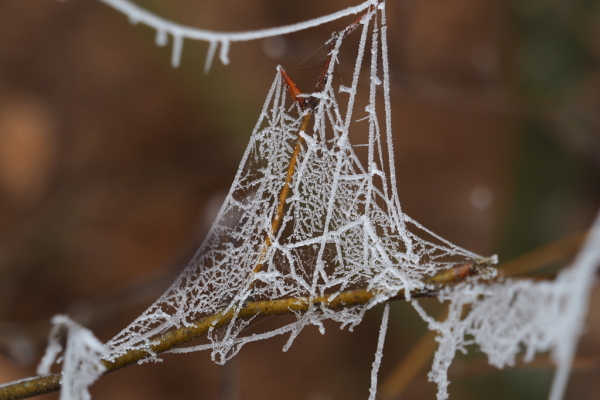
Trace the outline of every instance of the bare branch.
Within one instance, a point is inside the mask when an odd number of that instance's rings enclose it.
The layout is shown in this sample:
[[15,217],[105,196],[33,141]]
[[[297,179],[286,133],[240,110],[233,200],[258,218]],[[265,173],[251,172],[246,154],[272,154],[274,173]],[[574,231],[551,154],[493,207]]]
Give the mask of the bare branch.
[[[207,334],[211,327],[216,328],[228,325],[233,318],[236,310],[231,309],[226,313],[218,313],[201,319],[191,326],[177,329],[160,336],[151,342],[146,349],[133,349],[117,357],[112,361],[104,360],[103,363],[107,369],[105,373],[109,373],[130,365],[146,358],[152,357]],[[331,294],[312,299],[306,298],[286,298],[277,300],[248,302],[237,314],[237,318],[248,318],[256,316],[272,316],[306,312],[311,308],[317,307],[333,309],[356,306],[366,304],[378,294],[364,289],[343,292],[330,300]],[[57,373],[46,376],[29,378],[5,384],[0,387],[0,400],[14,400],[28,398],[60,390],[61,373]],[[411,298],[435,296],[438,289],[445,285],[441,285],[436,289],[422,290],[411,293]],[[405,299],[405,292],[401,291],[388,300],[398,300]]]

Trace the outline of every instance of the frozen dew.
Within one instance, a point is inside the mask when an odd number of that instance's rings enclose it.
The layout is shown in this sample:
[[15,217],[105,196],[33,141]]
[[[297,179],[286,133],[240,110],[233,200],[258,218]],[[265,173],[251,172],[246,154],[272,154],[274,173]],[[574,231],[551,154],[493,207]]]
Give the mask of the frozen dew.
[[173,44],[172,57],[171,61],[173,67],[178,67],[180,63],[183,45],[183,38],[180,34],[174,33],[173,34]]
[[205,63],[204,72],[206,74],[208,73],[212,64],[217,47],[218,43],[215,41],[210,41]]
[[230,41],[226,40],[222,40],[224,41],[221,41],[221,45],[220,50],[219,57],[221,61],[224,65],[228,65],[229,63],[229,53]]
[[162,46],[161,47],[166,45],[168,41],[168,36],[166,31],[164,30],[157,30],[156,35],[155,41],[158,46]]

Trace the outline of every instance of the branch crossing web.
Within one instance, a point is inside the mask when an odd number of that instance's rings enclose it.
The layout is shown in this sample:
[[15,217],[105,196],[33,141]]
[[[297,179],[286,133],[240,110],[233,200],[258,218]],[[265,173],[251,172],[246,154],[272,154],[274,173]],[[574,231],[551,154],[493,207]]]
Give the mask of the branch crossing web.
[[[214,316],[207,343],[171,351],[176,352],[210,350],[213,361],[223,364],[247,343],[283,334],[289,335],[286,351],[303,328],[314,324],[324,334],[323,320],[333,320],[350,329],[360,323],[366,310],[402,292],[408,301],[412,293],[427,289],[427,278],[462,263],[484,263],[481,257],[444,240],[403,213],[397,194],[391,126],[390,90],[384,2],[373,2],[340,12],[340,16],[367,10],[343,31],[332,36],[327,60],[314,93],[303,94],[283,69],[278,69],[230,190],[215,221],[197,253],[172,286],[152,306],[104,346],[107,361],[133,350],[149,350],[154,337],[182,327],[190,327],[203,318]],[[432,319],[415,300],[411,302],[430,328],[438,332],[439,346],[429,378],[438,385],[438,400],[447,399],[447,370],[457,351],[466,351],[469,345],[478,344],[494,366],[512,365],[522,345],[526,350],[525,359],[531,359],[536,352],[552,350],[559,366],[551,397],[556,400],[562,396],[587,305],[595,267],[600,261],[600,226],[599,222],[576,263],[551,283],[510,280],[491,284],[480,277],[442,291],[439,298],[450,303],[449,315],[443,322]],[[290,299],[308,305],[306,311],[296,313],[296,320],[275,330],[247,334],[253,318],[240,317],[237,313],[252,301]],[[335,83],[341,43],[354,30],[358,31],[359,41],[350,87]],[[363,288],[375,294],[367,304],[337,309],[325,307],[317,299],[332,301],[345,292]],[[374,398],[389,310],[386,306],[373,368],[370,398]],[[123,0],[100,0],[126,13],[131,4]],[[186,36],[163,20],[156,29]],[[131,18],[151,24],[153,16],[146,12]],[[219,315],[232,314],[230,322],[219,326]],[[65,399],[86,398],[86,388],[80,395],[67,393]],[[81,361],[71,361],[70,365],[92,362],[84,351]],[[233,39],[204,33],[209,41]],[[99,359],[98,347],[94,344],[91,352]],[[80,328],[61,320],[75,331]],[[89,376],[90,384],[98,375]]]

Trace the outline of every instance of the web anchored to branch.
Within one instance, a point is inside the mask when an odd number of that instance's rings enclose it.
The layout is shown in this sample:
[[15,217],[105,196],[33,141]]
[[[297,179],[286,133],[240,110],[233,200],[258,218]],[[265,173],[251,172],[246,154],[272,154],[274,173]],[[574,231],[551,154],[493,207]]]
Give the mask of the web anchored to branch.
[[[345,34],[334,36],[321,90],[304,96],[291,86],[294,102],[290,102],[282,75],[290,79],[282,70],[276,76],[230,191],[212,228],[193,260],[167,293],[139,318],[108,344],[115,354],[146,343],[152,336],[193,322],[205,316],[240,308],[248,301],[293,297],[310,299],[327,295],[333,300],[339,292],[364,286],[378,293],[366,306],[336,311],[314,306],[298,317],[298,321],[277,331],[245,337],[241,333],[250,321],[236,318],[225,327],[209,332],[211,343],[194,349],[211,348],[215,361],[224,362],[236,353],[245,343],[276,334],[291,333],[287,348],[303,327],[312,324],[322,328],[322,320],[332,319],[351,327],[359,323],[365,310],[402,290],[406,293],[425,288],[424,278],[467,258],[480,258],[436,236],[402,213],[395,188],[393,156],[390,131],[389,82],[385,60],[387,56],[383,7],[374,7],[355,24],[362,29],[351,87],[334,87],[332,79],[339,49]],[[370,55],[370,72],[367,76],[370,95],[365,110],[354,111],[364,54]],[[368,147],[367,163],[363,166],[350,139],[350,127],[358,117],[368,133],[365,143],[355,143]],[[377,98],[383,102],[385,127],[380,129],[377,111]],[[308,121],[311,116],[313,121],[311,130]]]
[[[323,320],[333,320],[350,329],[360,323],[366,310],[401,293],[410,301],[412,294],[428,290],[428,282],[445,279],[440,273],[450,270],[462,278],[476,270],[489,279],[495,271],[488,268],[496,259],[486,259],[452,244],[424,228],[402,212],[397,193],[392,141],[390,95],[384,2],[372,1],[317,20],[285,28],[240,34],[220,34],[187,28],[165,21],[123,0],[100,0],[157,29],[159,41],[163,43],[167,32],[174,36],[174,59],[178,60],[183,37],[210,41],[213,53],[217,42],[222,44],[221,60],[226,61],[227,43],[285,33],[364,11],[354,22],[329,40],[330,50],[314,93],[303,93],[285,71],[279,68],[226,200],[200,249],[170,289],[139,317],[102,348],[88,332],[64,319],[57,321],[75,331],[84,333],[78,347],[90,349],[78,358],[69,353],[69,369],[65,369],[63,383],[74,382],[73,370],[86,370],[84,386],[93,381],[103,369],[102,365],[116,364],[124,354],[143,354],[136,359],[158,360],[156,337],[205,324],[208,342],[171,352],[210,350],[214,361],[224,364],[247,343],[283,334],[289,335],[285,351],[305,326],[314,325],[324,332]],[[449,316],[443,323],[430,318],[414,299],[413,304],[432,330],[439,332],[439,345],[430,379],[438,384],[438,399],[447,399],[447,370],[456,352],[475,342],[489,357],[491,365],[511,365],[522,344],[526,347],[528,360],[537,352],[552,350],[559,366],[551,399],[558,400],[564,390],[577,337],[580,333],[595,266],[600,262],[600,221],[576,264],[551,283],[512,281],[490,284],[480,277],[441,292],[440,299],[451,303]],[[251,304],[284,299],[288,309],[296,312],[296,320],[275,330],[248,333],[252,319],[261,313],[248,312]],[[335,67],[342,42],[355,29],[360,36],[351,86],[334,85]],[[370,398],[375,398],[377,371],[380,365],[389,309],[385,310],[373,368]],[[337,302],[346,302],[348,292],[359,289],[368,293],[364,301],[347,308],[331,306]],[[85,386],[78,394],[71,390],[62,391],[65,399],[86,398]],[[98,364],[101,350],[106,349],[102,364]],[[367,93],[358,97],[359,88]]]
[[582,330],[597,269],[600,264],[600,218],[599,214],[584,245],[572,266],[563,271],[554,282],[536,282],[529,280],[509,280],[489,285],[467,282],[451,289],[442,291],[439,296],[440,301],[450,301],[450,313],[444,322],[435,321],[413,300],[413,304],[419,313],[429,324],[429,328],[438,332],[439,346],[429,378],[439,385],[438,399],[442,400],[448,397],[447,389],[448,385],[447,371],[457,351],[467,352],[467,345],[477,344],[482,352],[488,355],[489,363],[499,368],[514,365],[516,356],[525,348],[525,361],[531,361],[536,353],[550,351],[557,366],[549,400],[560,400],[564,394],[577,342]]
[[[331,48],[315,92],[303,95],[283,69],[278,70],[230,191],[212,228],[193,260],[167,293],[126,329],[108,343],[115,357],[133,348],[145,349],[153,336],[190,324],[206,316],[233,311],[233,319],[226,326],[209,330],[210,343],[178,351],[210,349],[214,360],[222,364],[237,353],[245,343],[289,332],[286,350],[305,325],[316,325],[323,332],[323,320],[333,320],[351,328],[360,322],[365,311],[403,290],[407,296],[416,290],[426,289],[425,278],[459,263],[480,257],[441,239],[402,213],[396,191],[392,144],[385,18],[384,8],[381,4],[372,7],[345,30],[330,39]],[[309,310],[298,315],[295,322],[274,331],[245,335],[244,330],[252,320],[235,315],[248,301],[306,297],[311,304]],[[358,27],[361,33],[351,86],[333,86],[334,69],[343,39]],[[325,296],[330,300],[346,290],[365,287],[377,294],[366,305],[336,310],[313,304],[312,299]],[[357,108],[357,92],[360,85],[369,91],[363,110]],[[352,142],[351,126],[365,132],[361,142]],[[367,148],[364,164],[355,151],[355,145]],[[360,74],[364,60],[369,67],[367,74]],[[384,127],[380,127],[380,107],[383,111]]]

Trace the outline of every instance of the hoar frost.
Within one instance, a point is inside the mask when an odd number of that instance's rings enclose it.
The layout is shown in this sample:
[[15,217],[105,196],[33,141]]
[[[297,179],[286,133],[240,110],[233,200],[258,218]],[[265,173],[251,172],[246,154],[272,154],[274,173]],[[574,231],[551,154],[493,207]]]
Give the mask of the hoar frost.
[[[102,357],[106,355],[107,349],[90,331],[63,315],[57,315],[52,320],[53,327],[50,334],[48,348],[37,370],[38,374],[45,375],[50,374],[50,368],[55,361],[63,363],[60,400],[90,400],[91,398],[88,387],[102,375],[106,368],[101,361]],[[61,332],[66,331],[67,337],[65,349],[61,344]]]
[[[389,78],[384,61],[387,57],[385,17],[382,6],[374,9],[361,19],[361,37],[351,87],[341,93],[333,85],[338,51],[343,38],[336,39],[324,89],[317,95],[319,102],[312,115],[312,128],[298,133],[305,113],[291,102],[280,74],[276,76],[229,193],[207,237],[192,261],[171,288],[152,306],[126,329],[107,344],[116,355],[134,348],[144,349],[151,338],[172,329],[188,325],[205,316],[240,308],[249,300],[269,300],[281,298],[316,298],[363,286],[380,294],[368,304],[351,309],[323,311],[320,307],[313,307],[281,333],[290,331],[292,339],[306,325],[321,325],[328,318],[351,328],[359,323],[365,310],[404,290],[408,297],[411,291],[425,288],[424,278],[467,258],[474,259],[478,256],[439,238],[402,213],[395,188],[394,170],[389,109]],[[212,358],[221,364],[234,355],[247,342],[241,333],[250,321],[233,318],[231,324],[208,333],[211,343],[197,348],[212,348]],[[272,233],[272,225],[298,136],[302,141],[283,216],[276,231]],[[360,69],[365,53],[369,56],[370,71],[367,77],[369,96],[366,112],[355,111],[354,106],[361,76]],[[368,132],[368,159],[362,164],[350,140],[350,126],[366,124]],[[380,128],[377,111],[377,100],[384,104],[386,126]],[[424,234],[432,241],[421,239]]]
[[[173,36],[173,64],[178,65],[184,38],[210,41],[207,69],[220,43],[220,59],[227,64],[229,43],[288,33],[370,8],[360,22],[360,39],[351,87],[333,84],[342,36],[334,36],[323,90],[305,95],[319,100],[317,106],[307,111],[288,98],[287,89],[278,70],[230,190],[213,225],[196,255],[167,292],[137,319],[104,346],[88,331],[63,316],[57,317],[47,352],[39,371],[46,374],[60,350],[56,337],[60,325],[69,330],[63,373],[63,399],[90,399],[86,388],[104,371],[99,357],[111,360],[134,349],[149,351],[152,338],[171,330],[188,326],[206,316],[233,311],[233,319],[225,326],[208,330],[209,343],[175,350],[171,352],[210,350],[214,361],[222,364],[235,355],[245,343],[289,333],[286,350],[304,327],[314,325],[324,334],[323,320],[333,320],[350,329],[361,322],[364,312],[403,290],[408,301],[411,291],[426,289],[426,278],[466,260],[480,260],[479,256],[452,244],[424,228],[402,212],[397,193],[391,125],[390,89],[384,2],[372,1],[322,18],[282,28],[235,34],[223,34],[193,29],[168,22],[124,0],[100,0],[128,15],[132,21],[145,23],[157,29],[157,44],[167,44],[167,33]],[[538,352],[551,350],[559,365],[551,400],[558,400],[564,390],[577,338],[581,330],[593,274],[591,265],[600,261],[600,223],[596,223],[596,229],[572,268],[562,273],[555,282],[508,281],[489,284],[476,279],[441,291],[439,300],[451,302],[447,320],[435,321],[413,300],[417,312],[438,332],[439,346],[429,378],[438,385],[438,400],[447,399],[447,370],[457,350],[465,352],[468,345],[476,342],[495,366],[511,365],[522,344],[529,360]],[[306,312],[296,314],[296,321],[275,330],[243,336],[252,319],[237,318],[237,313],[248,301],[293,298],[315,299],[326,295],[331,300],[344,291],[364,287],[376,294],[369,303],[357,307],[334,310],[312,304]],[[389,311],[386,305],[372,374],[370,398],[374,398]],[[356,108],[358,89],[368,87],[367,106]],[[368,139],[355,140],[350,128],[368,131]],[[313,115],[310,127],[302,125],[308,111]],[[354,149],[366,148],[366,160],[359,157]],[[368,74],[361,74],[361,65],[368,64]],[[290,194],[281,195],[284,185]],[[467,304],[471,311],[462,315]]]
[[449,301],[449,315],[443,322],[433,320],[414,300],[413,305],[428,324],[430,329],[438,332],[439,347],[434,357],[433,367],[428,378],[439,386],[438,400],[448,399],[448,383],[447,371],[457,351],[467,352],[467,345],[476,344],[488,357],[489,363],[499,368],[513,366],[517,355],[525,348],[524,361],[531,361],[536,353],[549,351],[557,365],[549,400],[560,400],[563,396],[575,351],[577,341],[583,329],[583,324],[587,311],[590,294],[596,279],[596,271],[600,263],[600,214],[590,231],[588,239],[571,266],[561,272],[554,281],[542,282],[509,279],[503,282],[483,285],[476,281],[468,282],[443,290],[439,296],[440,301]]

